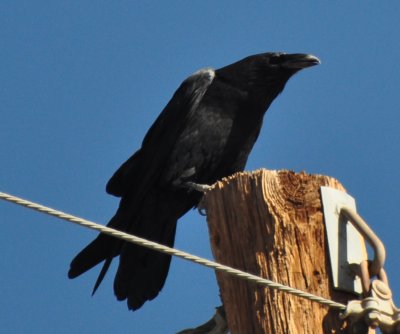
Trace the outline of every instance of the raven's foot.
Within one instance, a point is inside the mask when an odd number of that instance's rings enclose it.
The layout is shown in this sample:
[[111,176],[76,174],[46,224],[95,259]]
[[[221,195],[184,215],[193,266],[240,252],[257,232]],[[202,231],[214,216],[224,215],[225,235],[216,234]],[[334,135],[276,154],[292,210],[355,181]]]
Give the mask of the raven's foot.
[[203,192],[203,193],[211,189],[212,187],[209,185],[203,184],[199,184],[192,182],[187,182],[184,184],[187,188],[198,191],[199,192]]
[[[210,185],[203,184],[199,184],[192,182],[187,182],[183,184],[185,185],[184,186],[189,189],[192,190],[204,193],[212,188]],[[205,216],[206,216],[206,210],[203,201],[203,199],[201,199],[197,206],[198,211],[200,215]]]

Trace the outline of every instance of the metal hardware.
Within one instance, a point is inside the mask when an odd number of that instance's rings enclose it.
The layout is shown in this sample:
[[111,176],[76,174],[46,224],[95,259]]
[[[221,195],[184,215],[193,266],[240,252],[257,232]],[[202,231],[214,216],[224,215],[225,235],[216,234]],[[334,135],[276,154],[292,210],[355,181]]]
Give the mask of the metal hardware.
[[370,296],[361,300],[354,300],[349,302],[346,309],[342,315],[341,313],[341,319],[350,319],[350,325],[351,333],[359,333],[359,328],[366,325],[372,328],[380,328],[383,334],[396,334],[400,333],[400,309],[396,307],[392,299],[392,293],[387,283],[383,282],[387,280],[385,271],[382,269],[376,280],[371,282]]
[[198,326],[199,327],[184,330],[175,334],[226,334],[229,332],[225,311],[223,306],[216,307],[216,312],[214,316],[208,321],[202,325]]
[[340,208],[340,216],[343,216],[347,218],[357,230],[367,241],[374,250],[374,258],[369,267],[369,272],[370,276],[375,276],[379,274],[383,268],[385,260],[386,255],[384,245],[376,235],[367,224],[355,210],[349,207],[345,206]]
[[[349,302],[341,318],[350,320],[349,332],[355,334],[370,332],[368,328],[379,328],[383,334],[400,334],[400,309],[396,307],[392,299],[392,293],[388,281],[386,273],[383,268],[386,256],[384,245],[367,224],[356,212],[355,207],[354,199],[346,194],[330,188],[321,187],[321,192],[328,235],[328,240],[332,266],[335,262],[338,271],[337,278],[341,278],[346,277],[341,273],[346,267],[343,266],[343,257],[340,256],[341,247],[347,246],[345,253],[349,259],[348,252],[352,253],[353,249],[349,245],[354,242],[358,249],[360,234],[365,239],[372,248],[374,252],[373,260],[369,262],[365,251],[360,261],[354,263],[349,261],[347,264],[347,268],[351,268],[356,275],[361,278],[361,283],[364,299],[360,300],[354,300]],[[357,230],[358,239],[349,235],[348,223]],[[343,238],[343,229],[348,233]],[[336,236],[336,241],[331,242]],[[347,226],[345,230],[342,226]],[[344,286],[339,286],[342,290]],[[334,272],[334,266],[331,271]],[[336,217],[336,225],[334,220]],[[329,239],[329,232],[331,235]]]
[[332,275],[333,279],[333,288],[342,290],[359,294],[363,293],[363,290],[360,277],[358,273],[360,263],[367,260],[367,253],[364,241],[353,225],[345,222],[344,217],[340,217],[340,207],[347,207],[355,210],[356,206],[354,198],[344,192],[328,187],[321,187],[321,194],[327,235]]

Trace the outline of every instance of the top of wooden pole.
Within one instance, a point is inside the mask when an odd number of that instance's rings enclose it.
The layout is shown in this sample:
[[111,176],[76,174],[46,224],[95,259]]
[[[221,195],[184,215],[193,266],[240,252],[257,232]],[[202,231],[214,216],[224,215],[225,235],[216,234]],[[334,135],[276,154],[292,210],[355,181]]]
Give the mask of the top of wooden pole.
[[[320,186],[327,186],[343,191],[344,187],[335,179],[327,176],[293,172],[285,170],[275,171],[261,169],[251,173],[247,172],[237,173],[214,184],[212,189],[205,194],[203,201],[207,214],[212,250],[216,261],[316,295],[340,302],[354,299],[354,295],[332,290],[329,261],[320,193]],[[217,276],[227,316],[229,327],[233,334],[252,333],[272,333],[276,334],[287,333],[341,333],[342,327],[337,311],[330,311],[327,307],[280,292],[261,287],[218,273]]]

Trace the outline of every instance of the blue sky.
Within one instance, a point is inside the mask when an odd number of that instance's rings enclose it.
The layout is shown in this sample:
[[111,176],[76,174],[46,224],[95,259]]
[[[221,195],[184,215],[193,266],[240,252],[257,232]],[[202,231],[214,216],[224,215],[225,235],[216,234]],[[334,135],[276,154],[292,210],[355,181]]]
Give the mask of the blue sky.
[[[400,144],[398,92],[400,86],[399,1],[303,2],[241,1],[13,1],[3,0],[0,6],[0,107],[1,111],[0,134],[0,191],[11,193],[105,224],[117,208],[117,200],[104,192],[105,183],[119,165],[138,148],[145,133],[183,79],[199,68],[223,66],[251,54],[268,51],[313,53],[323,61],[321,65],[301,72],[291,79],[266,116],[262,132],[248,162],[247,168],[292,169],[336,177],[357,200],[358,210],[385,243],[388,255],[386,267],[396,300],[400,302],[398,229],[400,189],[398,174]],[[113,273],[107,277],[95,296],[89,296],[99,270],[94,270],[76,280],[67,280],[66,273],[71,259],[96,233],[4,202],[0,206],[1,231],[0,236],[0,325],[4,333],[126,333],[171,333],[201,323],[209,318],[219,303],[218,288],[212,271],[175,258],[166,284],[160,296],[136,312],[128,312],[126,305],[115,300],[112,290]],[[193,211],[179,222],[176,247],[211,259],[205,219]]]

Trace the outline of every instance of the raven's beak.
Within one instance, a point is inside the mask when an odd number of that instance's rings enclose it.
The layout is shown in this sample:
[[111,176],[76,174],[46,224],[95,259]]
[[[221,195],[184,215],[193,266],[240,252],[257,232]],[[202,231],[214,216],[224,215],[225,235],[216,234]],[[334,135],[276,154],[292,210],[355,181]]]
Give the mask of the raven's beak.
[[285,67],[289,69],[295,69],[299,70],[305,68],[317,65],[321,63],[319,59],[316,57],[312,55],[308,54],[285,54],[281,56],[283,58],[283,62],[281,64],[282,67]]

